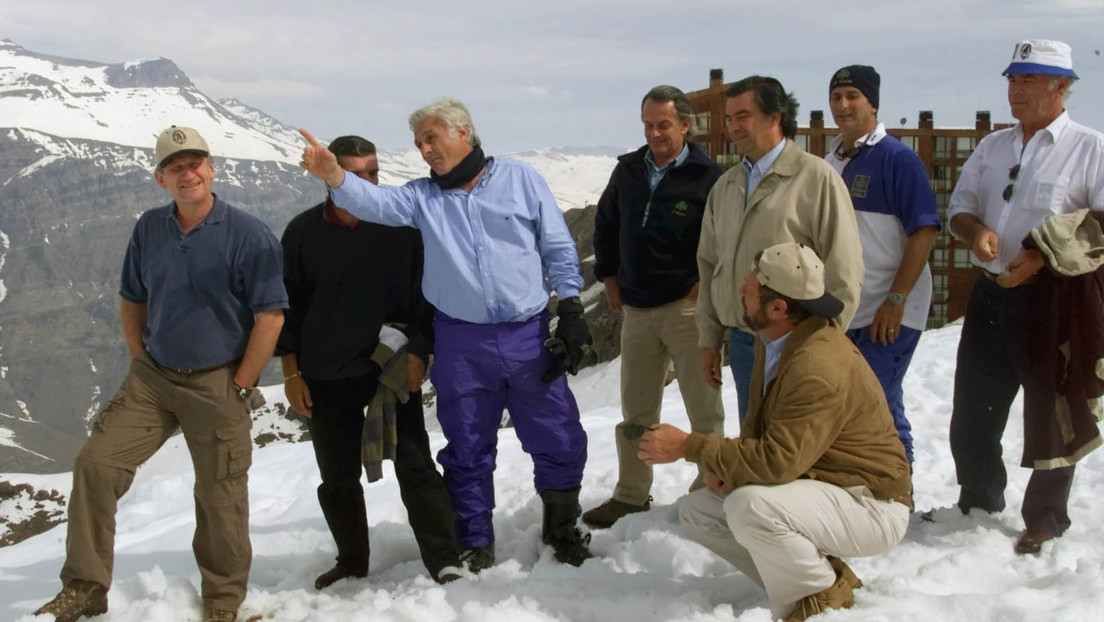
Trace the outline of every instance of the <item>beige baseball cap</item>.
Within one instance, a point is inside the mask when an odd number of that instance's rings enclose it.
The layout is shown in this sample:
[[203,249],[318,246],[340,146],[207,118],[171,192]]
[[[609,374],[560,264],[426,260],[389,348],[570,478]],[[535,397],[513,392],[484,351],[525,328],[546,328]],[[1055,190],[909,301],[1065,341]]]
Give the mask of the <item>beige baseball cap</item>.
[[834,318],[842,312],[844,304],[825,290],[824,265],[813,249],[798,243],[788,242],[769,247],[762,252],[753,270],[759,283],[799,303],[811,313],[829,319]]
[[209,156],[209,149],[206,142],[195,129],[174,125],[162,131],[158,137],[155,150],[155,160],[157,168],[162,168],[169,159],[182,152],[189,152],[198,153],[204,156]]

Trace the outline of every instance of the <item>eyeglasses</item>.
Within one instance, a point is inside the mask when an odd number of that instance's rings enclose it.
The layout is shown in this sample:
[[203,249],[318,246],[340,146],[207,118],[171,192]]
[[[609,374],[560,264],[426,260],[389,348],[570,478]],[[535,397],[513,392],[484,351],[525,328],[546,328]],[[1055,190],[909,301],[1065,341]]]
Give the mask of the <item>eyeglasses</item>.
[[1004,189],[1002,193],[1003,200],[1007,202],[1012,198],[1014,191],[1014,185],[1021,168],[1019,163],[1009,169],[1009,176],[1010,182]]

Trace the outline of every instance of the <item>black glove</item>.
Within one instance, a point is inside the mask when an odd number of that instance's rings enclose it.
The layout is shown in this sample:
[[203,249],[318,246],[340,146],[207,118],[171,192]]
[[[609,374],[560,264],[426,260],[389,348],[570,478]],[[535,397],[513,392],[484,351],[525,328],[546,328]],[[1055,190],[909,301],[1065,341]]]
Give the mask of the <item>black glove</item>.
[[584,308],[578,296],[560,300],[557,308],[558,324],[554,336],[545,342],[545,346],[552,355],[553,363],[541,378],[545,382],[549,382],[566,373],[576,374],[583,359],[586,350],[593,342],[590,333],[583,316]]

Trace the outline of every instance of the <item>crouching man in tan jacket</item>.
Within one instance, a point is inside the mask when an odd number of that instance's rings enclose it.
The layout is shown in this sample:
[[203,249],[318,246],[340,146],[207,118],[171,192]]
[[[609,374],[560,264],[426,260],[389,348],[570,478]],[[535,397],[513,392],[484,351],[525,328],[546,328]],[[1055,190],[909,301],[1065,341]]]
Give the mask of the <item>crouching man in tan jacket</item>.
[[851,607],[860,581],[839,557],[880,555],[904,537],[910,511],[910,470],[878,380],[843,332],[828,321],[842,311],[842,302],[825,291],[823,264],[811,248],[786,242],[760,252],[740,291],[750,327],[757,333],[749,410],[738,438],[686,433],[670,425],[656,425],[641,438],[639,455],[648,465],[686,459],[709,473],[707,487],[690,494],[680,502],[680,519],[691,538],[724,557],[766,590],[775,616],[798,622],[828,609]]

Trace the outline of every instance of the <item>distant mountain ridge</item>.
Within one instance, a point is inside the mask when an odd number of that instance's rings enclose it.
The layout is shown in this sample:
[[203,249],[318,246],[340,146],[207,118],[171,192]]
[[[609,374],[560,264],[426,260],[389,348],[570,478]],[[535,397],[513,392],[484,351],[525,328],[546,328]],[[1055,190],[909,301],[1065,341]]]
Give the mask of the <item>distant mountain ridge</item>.
[[[303,143],[296,129],[236,99],[215,100],[202,93],[173,61],[162,57],[112,64],[62,58],[29,51],[8,40],[0,40],[0,472],[51,472],[69,469],[94,415],[116,389],[128,365],[118,323],[118,280],[123,251],[137,216],[146,210],[171,200],[152,180],[152,146],[159,131],[172,124],[195,126],[208,141],[216,160],[215,191],[224,199],[258,216],[279,235],[292,215],[325,198],[323,185],[297,167]],[[564,211],[595,203],[606,184],[619,149],[542,149],[507,155],[526,161],[543,174]],[[382,183],[400,185],[429,171],[416,150],[379,153]],[[586,258],[593,216],[568,218]],[[591,283],[590,264],[582,270]]]

